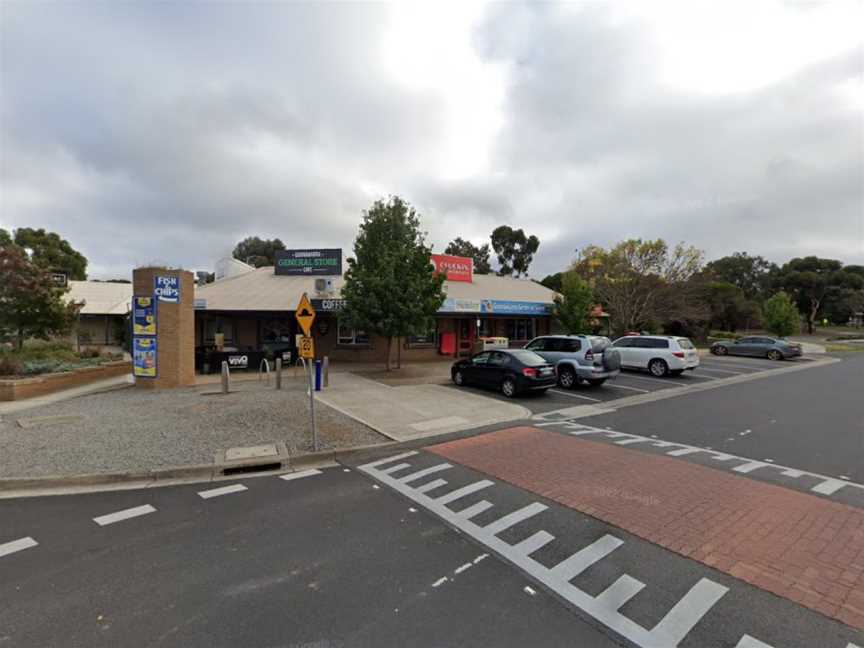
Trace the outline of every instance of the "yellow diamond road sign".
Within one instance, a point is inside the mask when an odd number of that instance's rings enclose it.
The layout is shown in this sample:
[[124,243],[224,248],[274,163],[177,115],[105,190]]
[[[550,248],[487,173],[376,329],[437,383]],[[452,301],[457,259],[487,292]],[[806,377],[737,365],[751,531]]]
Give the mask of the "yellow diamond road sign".
[[314,342],[312,337],[305,336],[300,339],[299,353],[300,357],[307,359],[314,359],[315,355],[314,350]]
[[306,293],[304,293],[299,302],[295,313],[295,317],[303,332],[306,337],[311,336],[311,327],[315,318],[315,311],[310,302]]

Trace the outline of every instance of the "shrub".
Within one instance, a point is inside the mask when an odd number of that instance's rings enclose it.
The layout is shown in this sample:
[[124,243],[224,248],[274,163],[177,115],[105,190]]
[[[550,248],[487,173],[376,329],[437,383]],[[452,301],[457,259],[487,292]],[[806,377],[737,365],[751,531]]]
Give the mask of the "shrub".
[[82,358],[99,358],[101,355],[100,349],[92,347],[91,348],[87,348],[81,351],[78,355]]
[[728,339],[735,340],[739,339],[744,336],[740,334],[728,331],[716,330],[710,332],[709,337],[719,339]]
[[9,353],[0,354],[0,376],[9,376],[20,375],[23,370],[22,363],[18,357]]

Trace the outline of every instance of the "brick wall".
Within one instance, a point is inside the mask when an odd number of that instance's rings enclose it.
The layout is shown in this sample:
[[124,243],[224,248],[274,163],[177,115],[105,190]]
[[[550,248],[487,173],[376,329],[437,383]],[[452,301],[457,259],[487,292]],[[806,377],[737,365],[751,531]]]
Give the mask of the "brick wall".
[[0,380],[0,401],[13,401],[40,396],[129,373],[131,369],[130,363],[126,361],[118,361],[95,367],[88,367],[69,372],[58,373],[19,379]]

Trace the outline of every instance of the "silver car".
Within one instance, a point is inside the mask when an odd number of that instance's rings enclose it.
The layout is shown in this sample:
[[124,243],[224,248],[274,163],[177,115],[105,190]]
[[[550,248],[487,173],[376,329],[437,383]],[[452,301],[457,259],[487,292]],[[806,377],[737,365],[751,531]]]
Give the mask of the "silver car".
[[581,380],[592,386],[602,385],[607,379],[617,376],[620,372],[621,362],[620,353],[613,348],[609,339],[601,336],[573,335],[550,335],[535,338],[526,345],[526,349],[533,351],[555,366],[559,384],[566,388],[574,388]]
[[751,336],[733,340],[721,340],[713,343],[710,350],[713,355],[732,355],[761,357],[773,360],[781,360],[802,355],[802,345],[782,339],[760,336]]

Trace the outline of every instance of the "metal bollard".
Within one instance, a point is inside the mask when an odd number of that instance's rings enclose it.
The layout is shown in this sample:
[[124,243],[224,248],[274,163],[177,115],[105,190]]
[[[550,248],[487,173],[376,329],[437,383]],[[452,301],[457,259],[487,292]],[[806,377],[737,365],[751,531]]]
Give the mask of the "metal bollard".
[[329,387],[329,357],[324,355],[323,362],[323,384],[324,388]]
[[281,390],[282,382],[282,362],[281,358],[276,358],[275,363],[275,373],[276,371],[275,380],[275,386],[276,390]]
[[317,360],[314,362],[315,378],[315,391],[321,391],[322,383],[322,364],[321,360]]
[[226,395],[229,391],[230,384],[230,372],[229,367],[227,361],[223,361],[222,364],[221,380],[222,386],[222,393]]

